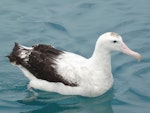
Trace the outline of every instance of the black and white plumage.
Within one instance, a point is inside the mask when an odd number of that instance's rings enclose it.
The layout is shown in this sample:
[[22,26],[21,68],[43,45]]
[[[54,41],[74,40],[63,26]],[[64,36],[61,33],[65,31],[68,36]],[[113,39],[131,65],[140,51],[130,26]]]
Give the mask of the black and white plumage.
[[131,50],[126,46],[122,40],[121,36],[116,33],[112,32],[109,32],[104,34],[99,37],[96,43],[95,49],[91,58],[87,59],[79,55],[72,53],[55,49],[55,48],[49,45],[42,45],[44,44],[35,45],[31,47],[27,47],[20,45],[16,42],[12,52],[8,57],[9,58],[11,63],[19,67],[27,78],[30,80],[29,86],[38,89],[46,91],[55,92],[66,95],[80,95],[89,97],[93,97],[98,96],[103,94],[112,87],[113,81],[113,79],[111,69],[111,52],[114,51],[120,51],[124,53],[132,56],[140,60],[142,56],[138,53]]

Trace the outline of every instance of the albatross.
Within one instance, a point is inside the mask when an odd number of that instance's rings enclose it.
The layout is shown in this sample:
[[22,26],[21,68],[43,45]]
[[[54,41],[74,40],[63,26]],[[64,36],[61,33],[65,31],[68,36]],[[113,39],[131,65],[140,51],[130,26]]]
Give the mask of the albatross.
[[30,90],[30,88],[37,89],[50,92],[54,92],[59,93],[65,95],[79,95],[89,97],[94,97],[99,96],[103,94],[109,90],[112,87],[113,83],[113,78],[111,68],[111,53],[115,51],[118,51],[131,56],[135,58],[139,61],[141,60],[141,55],[138,53],[128,48],[126,44],[123,42],[122,38],[119,34],[112,32],[108,32],[103,34],[98,38],[98,39],[96,43],[94,52],[90,58],[86,58],[77,54],[65,51],[62,51],[57,49],[50,45],[38,44],[31,47],[29,47],[23,46],[17,43],[15,43],[13,50],[8,57],[11,63],[19,68],[29,80],[29,82],[28,86]]

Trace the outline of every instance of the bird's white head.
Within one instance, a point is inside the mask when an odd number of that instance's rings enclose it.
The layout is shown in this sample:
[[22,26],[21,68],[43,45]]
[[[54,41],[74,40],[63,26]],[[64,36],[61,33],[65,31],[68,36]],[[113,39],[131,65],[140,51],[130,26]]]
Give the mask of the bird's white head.
[[123,42],[122,38],[119,34],[112,32],[108,32],[103,34],[102,34],[97,41],[96,48],[98,49],[102,49],[109,52],[117,51],[121,51],[121,52],[134,57],[139,61],[141,60],[141,55],[138,53],[128,48],[126,44]]

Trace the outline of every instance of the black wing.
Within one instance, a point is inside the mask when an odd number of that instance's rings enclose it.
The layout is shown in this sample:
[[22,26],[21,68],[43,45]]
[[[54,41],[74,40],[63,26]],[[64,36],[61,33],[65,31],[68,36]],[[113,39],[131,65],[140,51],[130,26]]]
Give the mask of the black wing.
[[[73,86],[77,86],[77,84],[75,83],[70,82],[66,80],[60,75],[59,75],[54,67],[56,64],[55,65],[55,60],[59,55],[63,54],[63,51],[58,50],[49,45],[44,45],[40,44],[38,45],[33,46],[33,50],[31,51],[30,52],[30,56],[29,54],[28,58],[29,56],[28,61],[25,62],[24,60],[18,57],[14,59],[18,59],[19,64],[21,65],[34,75],[36,78],[44,80],[51,82],[60,82],[66,85]],[[12,51],[13,55],[16,53],[18,53],[18,54],[20,53],[16,52]],[[16,49],[12,49],[16,51],[18,50]],[[13,58],[11,54],[10,56]],[[24,50],[25,48],[27,52],[27,50],[25,47]],[[15,47],[18,48],[20,47]],[[15,57],[17,56],[16,54]]]

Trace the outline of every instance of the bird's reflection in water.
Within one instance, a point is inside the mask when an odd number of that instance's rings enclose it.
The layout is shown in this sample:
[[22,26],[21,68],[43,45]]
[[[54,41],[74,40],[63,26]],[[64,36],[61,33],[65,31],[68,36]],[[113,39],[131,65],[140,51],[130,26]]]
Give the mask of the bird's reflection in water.
[[24,113],[29,113],[27,112],[34,113],[113,113],[113,112],[112,108],[111,103],[113,96],[113,91],[112,89],[108,91],[108,92],[101,96],[100,97],[90,98],[78,96],[61,96],[58,94],[54,93],[50,94],[46,92],[39,92],[39,96],[34,100],[28,101],[19,101],[19,102],[24,104],[29,105],[39,106],[39,109],[31,110],[33,111],[23,112]]

